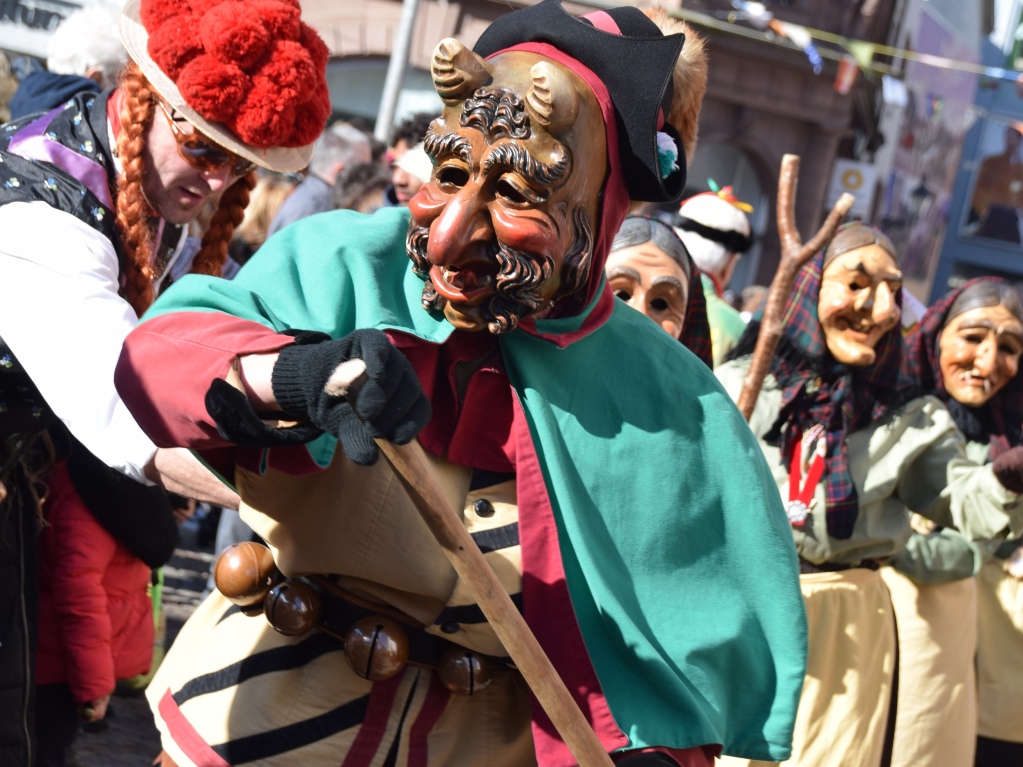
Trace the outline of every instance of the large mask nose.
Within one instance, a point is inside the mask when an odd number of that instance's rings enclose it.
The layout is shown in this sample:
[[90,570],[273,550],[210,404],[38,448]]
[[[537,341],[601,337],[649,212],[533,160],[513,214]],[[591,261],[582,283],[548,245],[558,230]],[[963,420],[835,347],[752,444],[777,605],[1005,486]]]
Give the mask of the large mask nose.
[[881,282],[877,287],[874,293],[873,305],[871,308],[873,322],[879,325],[889,321],[896,306],[894,294],[887,283]]
[[480,197],[480,189],[476,184],[470,184],[459,191],[447,204],[444,209],[431,225],[427,249],[427,256],[431,263],[438,266],[449,266],[457,263],[464,253],[471,248],[481,243],[489,243],[494,237],[492,224],[487,207]]
[[994,369],[997,355],[997,343],[993,333],[984,339],[978,347],[973,366],[979,374],[985,377],[990,376]]

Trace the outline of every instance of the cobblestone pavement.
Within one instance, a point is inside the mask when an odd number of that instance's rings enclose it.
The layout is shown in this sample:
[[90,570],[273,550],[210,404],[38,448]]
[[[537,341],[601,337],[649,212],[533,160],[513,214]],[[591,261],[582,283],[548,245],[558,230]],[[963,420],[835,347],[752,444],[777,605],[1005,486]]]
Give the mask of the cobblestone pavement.
[[[143,767],[150,764],[160,751],[159,739],[148,704],[144,696],[139,693],[138,697],[114,696],[111,703],[114,716],[107,715],[108,727],[100,733],[80,732],[75,742],[74,753],[76,767]],[[183,623],[199,603],[214,557],[211,549],[201,550],[195,543],[197,527],[196,523],[188,522],[181,529],[181,546],[164,570],[163,606],[167,617],[167,648],[172,643]]]

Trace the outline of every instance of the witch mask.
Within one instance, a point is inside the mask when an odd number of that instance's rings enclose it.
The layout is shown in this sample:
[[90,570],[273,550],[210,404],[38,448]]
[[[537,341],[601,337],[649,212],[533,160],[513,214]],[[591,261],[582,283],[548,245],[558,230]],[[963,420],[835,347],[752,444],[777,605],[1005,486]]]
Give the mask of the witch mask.
[[992,282],[979,282],[966,288],[953,303],[939,339],[939,364],[945,389],[953,399],[968,407],[982,407],[1018,373],[1020,357],[1023,352],[1023,309],[1015,292],[1008,286]]
[[902,284],[902,275],[897,266],[894,248],[888,239],[871,227],[860,224],[852,224],[840,230],[825,249],[818,305],[818,316],[830,354],[840,363],[855,367],[872,365],[876,359],[876,346],[882,338],[898,324],[901,314],[898,297]]

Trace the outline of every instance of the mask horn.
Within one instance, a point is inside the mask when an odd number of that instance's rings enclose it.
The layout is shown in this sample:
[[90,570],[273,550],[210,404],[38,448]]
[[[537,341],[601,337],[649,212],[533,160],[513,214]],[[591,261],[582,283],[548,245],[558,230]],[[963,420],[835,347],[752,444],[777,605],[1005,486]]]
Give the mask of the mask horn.
[[490,81],[491,74],[484,60],[460,42],[452,38],[445,38],[438,43],[432,57],[431,71],[436,91],[444,102],[450,104],[459,102],[469,97],[478,88]]
[[578,108],[578,96],[572,84],[560,69],[548,62],[542,61],[535,64],[530,71],[532,82],[525,100],[527,108],[535,120],[550,132],[554,132],[573,123],[576,119]]

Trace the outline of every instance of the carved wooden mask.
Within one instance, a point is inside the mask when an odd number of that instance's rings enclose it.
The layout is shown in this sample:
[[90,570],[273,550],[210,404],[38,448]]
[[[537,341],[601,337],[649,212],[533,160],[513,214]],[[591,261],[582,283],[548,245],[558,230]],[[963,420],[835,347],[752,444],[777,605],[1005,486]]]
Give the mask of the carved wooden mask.
[[448,38],[437,45],[432,64],[434,83],[446,106],[426,137],[425,147],[435,166],[432,179],[409,201],[412,218],[407,247],[416,272],[426,280],[422,302],[429,308],[442,308],[447,319],[459,329],[503,333],[514,329],[523,316],[545,316],[559,301],[579,296],[589,276],[601,193],[607,171],[605,130],[601,110],[591,90],[576,73],[533,52],[509,51],[485,61],[456,41]]

